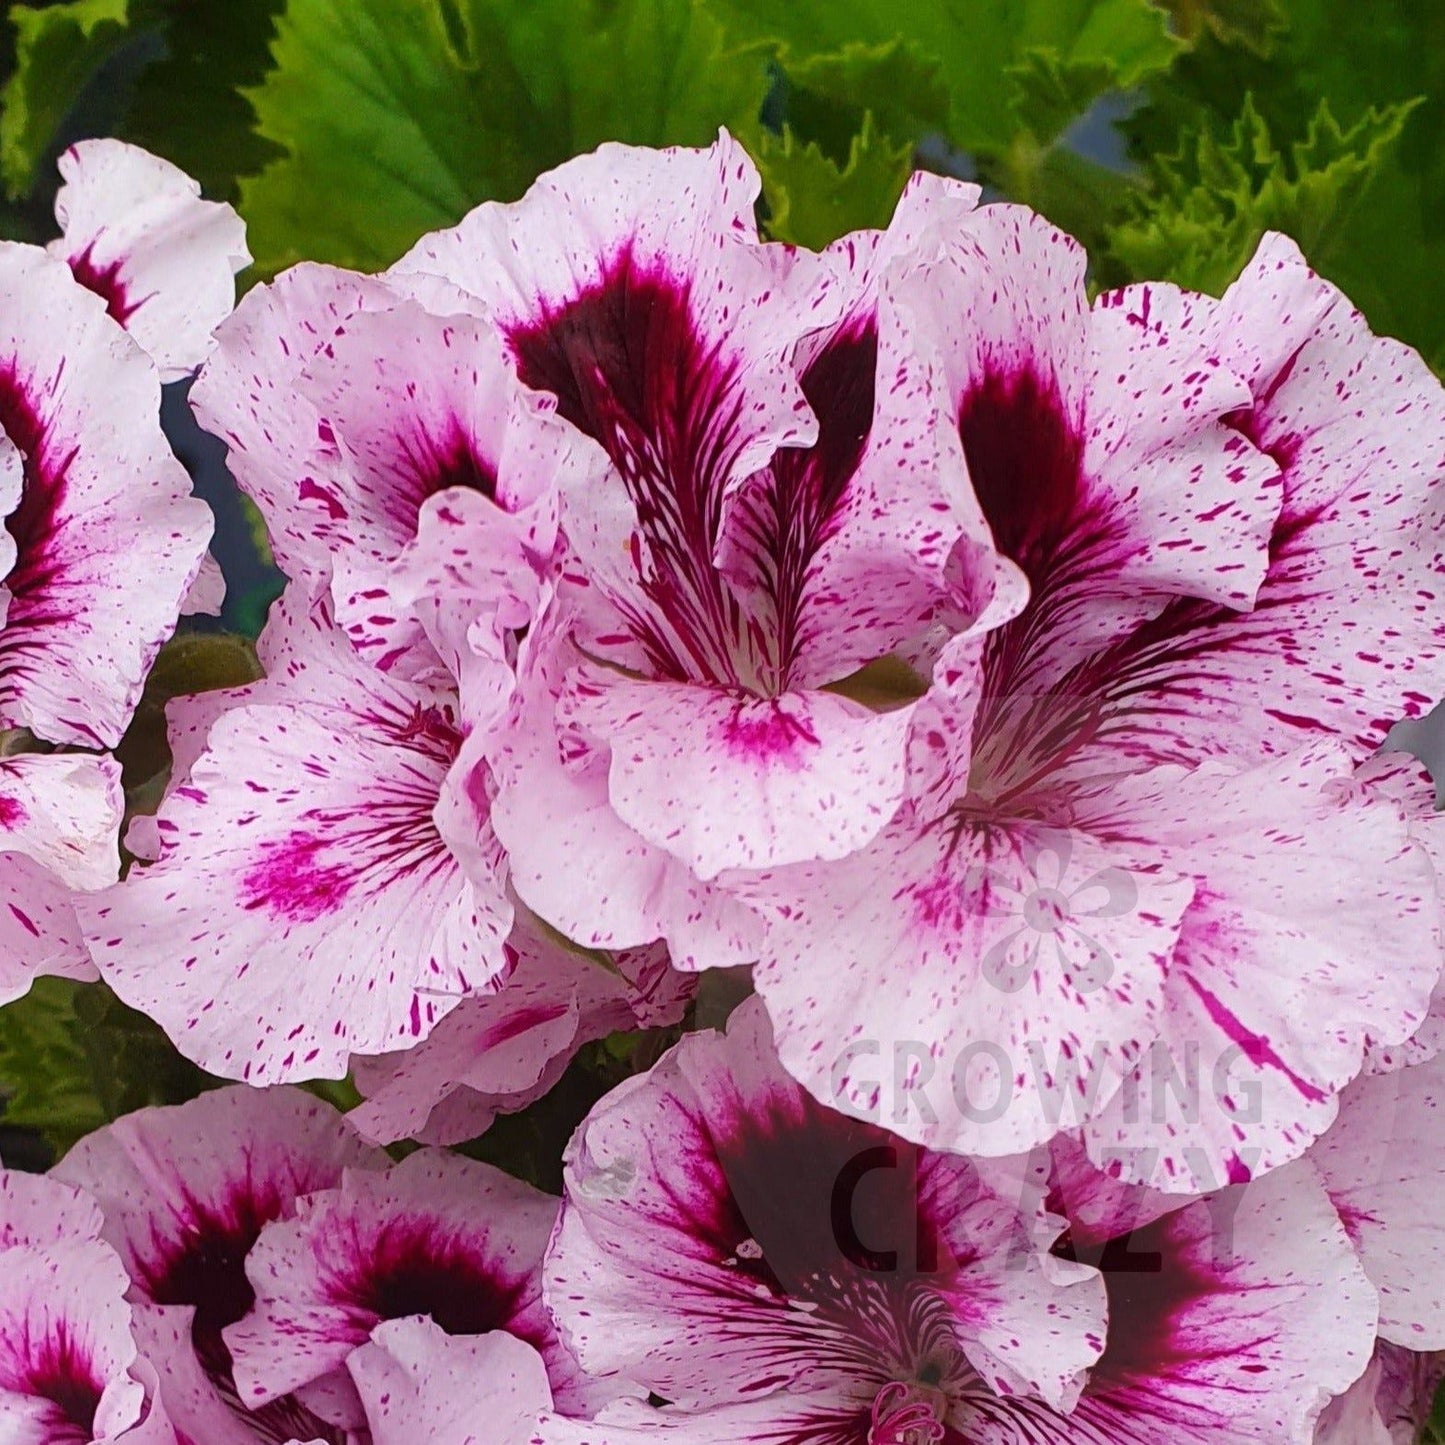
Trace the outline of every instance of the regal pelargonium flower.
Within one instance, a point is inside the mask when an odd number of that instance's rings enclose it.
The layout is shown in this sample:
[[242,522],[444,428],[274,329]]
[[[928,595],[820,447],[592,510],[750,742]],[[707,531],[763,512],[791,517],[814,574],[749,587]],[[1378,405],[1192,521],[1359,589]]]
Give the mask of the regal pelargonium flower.
[[103,302],[77,283],[64,263],[33,247],[7,244],[0,248],[0,294],[6,319],[0,326],[0,509],[5,515],[0,564],[0,731],[25,728],[47,742],[91,748],[115,746],[133,714],[149,665],[172,630],[206,548],[212,525],[208,507],[190,496],[190,480],[167,446],[159,425],[160,390],[155,367],[108,314]]
[[132,1332],[132,1311],[125,1298],[130,1283],[116,1251],[100,1238],[103,1220],[97,1205],[79,1192],[54,1180],[0,1170],[0,1436],[19,1445],[91,1445],[173,1445],[175,1435],[158,1397],[156,1374],[138,1351]]
[[67,264],[80,285],[102,297],[112,318],[122,325],[154,360],[164,382],[176,381],[194,372],[211,349],[213,330],[229,315],[235,303],[235,275],[250,263],[243,222],[230,205],[202,200],[199,184],[172,164],[137,147],[111,139],[93,139],[73,144],[58,160],[63,182],[56,196],[55,213],[63,234],[47,248]]
[[466,653],[466,629],[483,617],[496,630],[523,628],[535,616],[557,539],[557,474],[576,462],[581,440],[552,411],[551,403],[520,385],[493,326],[472,314],[476,300],[442,283],[414,286],[409,296],[380,279],[319,266],[302,266],[253,291],[218,332],[218,349],[191,393],[200,422],[228,442],[232,470],[265,516],[280,567],[312,595],[329,588],[338,621],[367,660],[402,677],[433,681],[457,670],[456,653]]
[[1052,1152],[1045,1203],[1050,1216],[1063,1215],[1070,1227],[1053,1248],[1067,1258],[1094,1263],[1102,1272],[1108,1295],[1108,1341],[1073,1410],[1066,1415],[1041,1409],[1032,1401],[1002,1401],[969,1438],[987,1445],[1014,1445],[1022,1439],[1042,1445],[1184,1445],[1309,1445],[1325,1402],[1354,1384],[1370,1360],[1375,1338],[1376,1298],[1327,1194],[1307,1162],[1298,1162],[1260,1179],[1190,1201],[1120,1184],[1096,1170],[1076,1144],[1060,1140]]
[[469,991],[492,987],[509,965],[504,946],[513,921],[500,850],[478,829],[476,799],[456,796],[467,784],[452,777],[466,727],[456,694],[389,677],[362,659],[332,620],[325,599],[309,611],[294,589],[274,610],[260,651],[268,676],[212,722],[198,757],[193,733],[186,736],[184,775],[156,815],[161,857],[116,887],[78,904],[92,956],[120,996],[161,1023],[180,1049],[212,1072],[259,1083],[345,1074],[350,1053],[378,1053],[414,1044]]
[[[609,831],[580,806],[564,839],[533,827],[527,815],[549,762],[533,756],[530,718],[498,810],[524,898],[562,928],[577,928],[537,878],[555,870],[560,847],[618,856],[617,833],[639,873],[656,870],[649,848],[673,858],[704,882],[731,868],[847,854],[875,835],[902,796],[905,709],[874,710],[835,686],[924,633],[945,608],[944,572],[962,527],[933,459],[925,379],[888,315],[881,278],[898,256],[924,241],[910,224],[846,238],[821,258],[758,242],[753,216],[758,176],[739,147],[725,135],[710,150],[651,152],[609,145],[546,176],[517,205],[482,205],[454,229],[424,238],[391,274],[398,286],[454,282],[493,318],[522,382],[547,395],[601,463],[601,474],[571,471],[562,478],[562,524],[571,550],[557,590],[562,655],[557,717],[542,724],[563,734],[572,772],[621,822]],[[920,179],[934,203],[907,212],[919,223],[968,211],[976,189]],[[665,931],[658,916],[642,936],[618,940],[604,915],[574,935],[590,945],[645,942]],[[680,965],[695,959],[670,936]]]
[[284,1445],[293,1440],[345,1445],[345,1436],[289,1396],[250,1412],[239,1399],[223,1330],[246,1314],[254,1301],[244,1262],[265,1225],[290,1213],[298,1197],[339,1184],[345,1170],[385,1166],[386,1156],[362,1142],[330,1106],[298,1090],[239,1087],[208,1093],[182,1106],[138,1111],[81,1140],[53,1171],[54,1177],[84,1190],[104,1213],[104,1238],[119,1254],[129,1276],[135,1339],[159,1375],[166,1409],[181,1438],[210,1445]]
[[[1395,1045],[1415,1030],[1441,963],[1435,883],[1390,806],[1332,800],[1322,788],[1370,753],[1391,718],[1423,706],[1413,659],[1437,654],[1438,609],[1429,609],[1445,420],[1438,386],[1402,348],[1374,338],[1286,242],[1273,238],[1220,303],[1151,284],[1085,301],[1082,250],[1027,211],[990,205],[959,224],[945,263],[911,268],[893,287],[937,380],[939,425],[963,462],[996,556],[977,571],[992,586],[1004,561],[1027,579],[1016,616],[995,611],[950,645],[912,724],[910,798],[874,846],[836,864],[813,864],[740,886],[773,920],[759,977],[788,1067],[822,1098],[871,1108],[876,1087],[847,1061],[851,1050],[874,1047],[936,1083],[930,1109],[901,1108],[901,1129],[929,1144],[1003,1154],[1090,1118],[1091,1148],[1134,1147],[1136,1176],[1199,1192],[1295,1158],[1332,1119],[1339,1090],[1360,1071],[1366,1042]],[[817,987],[817,957],[831,962],[828,987]]]
[[585,956],[551,937],[521,915],[507,948],[516,958],[497,992],[468,995],[416,1048],[385,1055],[352,1058],[352,1076],[366,1100],[347,1116],[364,1136],[386,1143],[412,1138],[441,1146],[478,1138],[500,1114],[518,1111],[551,1090],[580,1046],[614,1032],[678,1023],[694,993],[695,977],[672,969],[665,949],[658,946],[601,957]]
[[590,1414],[620,1389],[587,1379],[559,1338],[541,1299],[542,1255],[556,1220],[558,1201],[486,1164],[442,1150],[420,1150],[382,1174],[367,1170],[348,1172],[338,1186],[298,1201],[294,1217],[267,1225],[247,1259],[247,1275],[257,1299],[250,1313],[224,1331],[241,1399],[256,1409],[298,1392],[333,1422],[353,1430],[364,1424],[364,1409],[346,1371],[349,1358],[384,1321],[424,1316],[453,1336],[479,1336],[501,1331],[526,1341],[542,1355],[556,1408],[570,1414]]
[[[854,1442],[975,1439],[974,1423],[1009,1394],[1070,1407],[1103,1342],[1102,1286],[1095,1271],[1036,1252],[1025,1217],[984,1188],[969,1160],[909,1148],[889,1132],[820,1107],[779,1068],[761,1008],[753,1000],[735,1012],[726,1035],[691,1034],[647,1075],[630,1080],[596,1107],[568,1150],[565,1205],[546,1265],[546,1300],[586,1369],[633,1380],[690,1415],[751,1401],[758,1411],[757,1430],[736,1438]],[[790,1430],[805,1413],[814,1423]]]

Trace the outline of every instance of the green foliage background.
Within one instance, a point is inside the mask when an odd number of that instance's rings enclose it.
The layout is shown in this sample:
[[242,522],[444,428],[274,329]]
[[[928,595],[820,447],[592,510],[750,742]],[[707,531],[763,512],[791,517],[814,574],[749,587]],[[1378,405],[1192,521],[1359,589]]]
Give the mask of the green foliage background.
[[[604,142],[705,144],[725,125],[750,149],[764,178],[760,217],[769,235],[818,248],[853,227],[884,225],[909,172],[919,166],[982,180],[991,195],[1029,202],[1087,244],[1097,285],[1160,277],[1218,293],[1269,227],[1293,234],[1315,266],[1349,293],[1377,329],[1414,344],[1439,372],[1445,365],[1445,7],[1439,0],[698,0],[65,0],[11,4],[0,45],[0,236],[46,239],[58,151],[84,134],[120,134],[173,160],[243,212],[257,260],[250,283],[305,258],[370,269],[386,266],[425,231],[452,223],[482,199],[516,199],[541,171]],[[206,1084],[148,1024],[96,986],[46,981],[0,1014],[0,1094],[9,1124],[58,1148],[129,1107],[188,1097]],[[244,679],[253,661],[235,641],[210,648],[182,641],[161,670],[124,760],[138,800],[163,777],[162,704],[167,693]],[[483,1149],[545,1159],[554,1122],[546,1110],[507,1125]],[[624,1047],[592,1051],[559,1097],[590,1098],[633,1058]]]

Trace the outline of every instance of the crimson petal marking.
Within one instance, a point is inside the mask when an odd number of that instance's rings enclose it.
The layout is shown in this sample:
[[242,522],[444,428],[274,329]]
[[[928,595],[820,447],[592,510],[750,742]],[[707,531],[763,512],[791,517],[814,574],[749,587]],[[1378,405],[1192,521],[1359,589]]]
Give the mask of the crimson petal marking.
[[982,1370],[992,1388],[1040,1389],[1056,1400],[1098,1352],[1103,1322],[1087,1271],[1045,1280],[1014,1247],[1021,1242],[1019,1217],[982,1188],[971,1163],[947,1156],[921,1154],[881,1128],[818,1105],[779,1069],[762,1008],[753,1000],[734,1013],[727,1036],[692,1035],[643,1079],[595,1112],[568,1152],[566,1202],[546,1268],[546,1300],[586,1367],[640,1380],[688,1412],[796,1391],[842,1391],[866,1425],[868,1406],[893,1378],[950,1394]]
[[133,1285],[137,1336],[163,1379],[168,1409],[182,1438],[231,1445],[316,1438],[337,1445],[343,1440],[293,1400],[279,1401],[273,1410],[251,1415],[241,1407],[222,1330],[251,1307],[253,1293],[244,1273],[244,1260],[266,1222],[289,1212],[299,1196],[339,1183],[343,1169],[384,1166],[386,1156],[361,1143],[331,1107],[297,1089],[218,1089],[180,1107],[140,1110],[88,1136],[68,1152],[54,1174],[94,1198],[105,1217],[105,1236],[119,1251]]
[[178,380],[196,369],[211,348],[211,332],[230,314],[235,300],[234,274],[249,263],[244,224],[229,205],[201,200],[199,185],[173,165],[131,145],[109,139],[80,141],[61,156],[59,166],[64,182],[57,194],[55,210],[63,235],[47,249],[68,264],[78,283],[106,300],[108,312],[153,357],[164,381]]
[[525,384],[557,396],[559,414],[604,447],[636,507],[644,552],[633,559],[646,608],[626,608],[629,624],[659,677],[739,686],[743,681],[734,655],[743,646],[744,621],[741,609],[714,566],[726,492],[747,437],[744,431],[740,360],[725,354],[721,343],[700,337],[693,318],[689,282],[625,249],[611,262],[599,281],[559,307],[545,304],[536,320],[509,328],[508,341]]
[[556,1217],[556,1201],[486,1165],[438,1150],[423,1150],[381,1175],[369,1171],[347,1174],[338,1188],[303,1200],[295,1219],[272,1223],[259,1238],[246,1267],[257,1294],[257,1309],[226,1331],[242,1398],[256,1406],[303,1388],[315,1399],[325,1387],[327,1417],[352,1428],[362,1424],[362,1410],[343,1373],[347,1358],[381,1321],[425,1314],[451,1335],[477,1335],[503,1329],[534,1345],[546,1360],[558,1404],[572,1412],[589,1413],[616,1390],[594,1391],[559,1342],[540,1299],[539,1261]]
[[167,446],[158,425],[159,388],[154,368],[62,264],[32,247],[0,246],[0,286],[10,323],[0,342],[0,427],[24,458],[21,496],[5,523],[17,554],[3,582],[10,599],[0,640],[0,726],[28,726],[49,741],[92,747],[115,745],[130,718],[151,660],[174,626],[180,605],[204,554],[212,525],[208,507],[190,496],[190,480]]

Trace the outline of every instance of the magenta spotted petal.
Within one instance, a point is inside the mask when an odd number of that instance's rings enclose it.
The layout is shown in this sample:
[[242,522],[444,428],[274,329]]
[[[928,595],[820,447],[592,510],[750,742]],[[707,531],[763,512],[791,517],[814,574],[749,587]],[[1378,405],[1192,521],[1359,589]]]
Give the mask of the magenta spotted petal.
[[36,976],[51,975],[92,979],[96,973],[75,915],[74,900],[76,893],[100,890],[116,882],[119,872],[118,835],[123,809],[118,766],[111,759],[77,754],[27,754],[0,758],[0,944],[0,1004],[22,995]]
[[259,1082],[341,1075],[351,1052],[380,1053],[416,1042],[470,990],[488,987],[507,964],[503,947],[512,922],[496,847],[474,833],[459,841],[461,857],[448,844],[448,777],[464,741],[454,697],[388,678],[358,657],[324,610],[302,614],[287,603],[274,621],[269,678],[211,725],[205,750],[164,803],[156,821],[164,855],[117,888],[83,903],[85,933],[102,972],[124,998],[164,1024],[181,1049],[213,1072]]
[[1027,1393],[1068,1408],[1103,1342],[1100,1283],[1093,1271],[1035,1254],[1024,1218],[984,1188],[968,1160],[908,1148],[898,1136],[821,1108],[781,1072],[761,1009],[750,1003],[735,1014],[727,1035],[691,1035],[647,1076],[628,1081],[598,1106],[569,1149],[566,1203],[546,1267],[547,1300],[585,1368],[634,1380],[689,1413],[768,1399],[783,1421],[795,1395],[825,1403],[840,1440],[933,1439],[973,1392]]
[[199,418],[230,443],[233,470],[266,516],[283,569],[312,592],[330,587],[338,621],[368,660],[405,678],[437,680],[465,647],[466,628],[481,619],[500,630],[524,627],[537,612],[557,541],[557,474],[573,462],[582,440],[517,380],[494,326],[466,313],[473,300],[438,283],[427,289],[426,302],[403,296],[380,280],[310,266],[256,291],[218,333],[218,352],[193,392]]
[[387,1159],[358,1139],[331,1107],[300,1091],[235,1088],[206,1094],[178,1108],[142,1110],[80,1141],[57,1167],[55,1176],[84,1189],[97,1201],[105,1217],[104,1238],[118,1250],[130,1276],[137,1342],[160,1375],[169,1413],[182,1436],[216,1445],[282,1445],[294,1439],[344,1445],[344,1438],[290,1397],[252,1414],[239,1400],[222,1330],[245,1315],[254,1300],[244,1262],[265,1224],[290,1213],[298,1196],[337,1185],[345,1169],[383,1166]]
[[1445,1058],[1440,1057],[1390,1074],[1360,1079],[1344,1092],[1337,1121],[1309,1153],[1379,1296],[1381,1338],[1414,1352],[1445,1349],[1445,1312],[1437,1282],[1444,1264],[1436,1221],[1436,1206],[1445,1169]]
[[242,1400],[257,1408],[299,1390],[327,1417],[352,1429],[363,1423],[362,1408],[344,1372],[349,1357],[382,1321],[426,1315],[450,1335],[475,1336],[503,1330],[537,1347],[546,1362],[553,1395],[569,1413],[587,1413],[616,1389],[596,1393],[558,1339],[541,1301],[539,1264],[556,1216],[556,1201],[486,1165],[440,1150],[422,1150],[384,1173],[349,1173],[338,1187],[301,1201],[295,1217],[264,1229],[246,1267],[257,1301],[251,1313],[225,1331]]
[[235,274],[250,263],[244,224],[230,205],[201,200],[200,185],[168,162],[115,139],[79,141],[62,155],[58,164],[64,181],[56,197],[56,215],[64,235],[50,245],[50,252],[65,261],[80,284],[104,299],[108,311],[154,360],[164,382],[177,380],[193,372],[210,352],[212,331],[229,315],[235,303]]
[[91,1199],[55,1180],[0,1171],[0,1435],[20,1445],[173,1445],[175,1437],[158,1393],[156,1374],[137,1351],[126,1293],[129,1281],[115,1250],[101,1239],[103,1216]]
[[694,978],[671,969],[665,951],[657,947],[600,958],[575,953],[521,920],[508,945],[517,958],[498,992],[470,995],[414,1049],[370,1058],[353,1058],[353,1078],[367,1100],[347,1116],[360,1133],[384,1143],[413,1138],[436,1144],[457,1143],[483,1135],[500,1113],[520,1110],[548,1092],[582,1044],[641,1025],[656,1027],[678,1023],[693,994]]
[[5,617],[0,632],[0,729],[25,726],[48,741],[91,748],[116,744],[131,716],[151,661],[175,624],[213,528],[208,507],[190,496],[190,480],[165,443],[159,423],[160,390],[154,367],[62,263],[29,246],[0,246],[0,290],[6,318],[0,344],[0,428],[8,445],[0,448],[0,506],[14,473],[4,458],[23,457],[21,496],[5,521],[15,556],[0,584]]
[[[821,259],[758,243],[751,213],[758,178],[738,146],[725,136],[710,150],[653,153],[608,146],[547,176],[516,206],[483,205],[454,230],[425,238],[392,274],[399,286],[438,274],[473,295],[501,330],[522,381],[548,396],[605,465],[600,479],[571,472],[563,481],[563,528],[576,555],[557,596],[583,657],[564,681],[565,724],[589,734],[609,767],[608,799],[624,825],[707,880],[730,868],[851,852],[879,830],[902,793],[904,719],[823,690],[923,632],[946,607],[943,577],[960,525],[932,454],[924,404],[926,379],[879,310],[880,275],[917,240],[907,227],[847,238]],[[941,209],[966,211],[975,192],[938,185]],[[881,391],[894,399],[888,425],[874,425]]]

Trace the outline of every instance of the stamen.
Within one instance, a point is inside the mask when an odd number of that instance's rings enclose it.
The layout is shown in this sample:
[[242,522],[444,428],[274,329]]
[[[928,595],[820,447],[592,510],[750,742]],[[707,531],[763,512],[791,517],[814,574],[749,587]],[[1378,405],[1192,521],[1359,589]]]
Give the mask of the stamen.
[[935,1445],[944,1438],[945,1432],[941,1419],[943,1399],[938,1391],[893,1380],[879,1391],[873,1402],[866,1445]]

